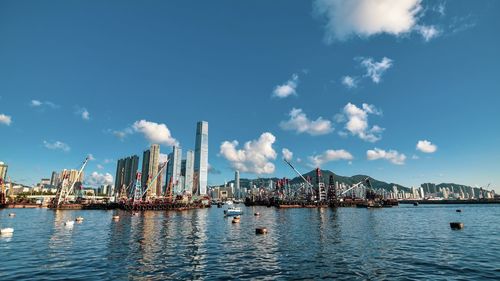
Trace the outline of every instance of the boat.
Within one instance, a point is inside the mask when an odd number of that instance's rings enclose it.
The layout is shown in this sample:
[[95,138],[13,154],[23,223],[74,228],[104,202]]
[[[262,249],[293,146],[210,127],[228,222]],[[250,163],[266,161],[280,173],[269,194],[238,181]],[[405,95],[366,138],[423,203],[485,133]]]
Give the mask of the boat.
[[12,228],[2,228],[4,229],[0,229],[0,234],[10,234],[14,232],[14,229]]
[[238,216],[242,214],[243,213],[241,209],[242,208],[235,207],[231,207],[226,210],[224,210],[224,211],[225,216]]

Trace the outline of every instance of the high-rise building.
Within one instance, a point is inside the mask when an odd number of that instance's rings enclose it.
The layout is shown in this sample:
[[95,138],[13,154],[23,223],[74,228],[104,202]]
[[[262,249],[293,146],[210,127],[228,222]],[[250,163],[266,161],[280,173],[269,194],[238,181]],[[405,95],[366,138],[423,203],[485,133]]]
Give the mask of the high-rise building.
[[[149,188],[147,193],[147,197],[153,197],[157,196],[157,178],[155,180],[155,178],[158,173],[158,169],[160,153],[160,146],[157,144],[152,144],[150,148],[150,161],[148,174],[149,178],[149,183],[151,187]],[[162,194],[161,193],[161,189],[158,193]],[[160,177],[160,181],[161,183],[161,179]]]
[[208,173],[208,122],[204,121],[197,122],[196,136],[194,166],[194,173],[196,192],[197,195],[207,195]]
[[167,170],[167,177],[166,181],[167,187],[170,183],[174,194],[178,194],[182,193],[183,189],[181,178],[182,153],[182,148],[175,146],[173,146],[173,151],[169,155],[169,160]]
[[51,175],[50,184],[51,186],[56,187],[58,186],[59,180],[58,181],[59,176],[57,172],[55,171],[53,171]]
[[162,171],[161,168],[164,163],[160,163],[159,165],[158,163],[158,171],[160,171],[161,169],[161,172],[158,176],[156,182],[156,196],[158,197],[163,196],[164,191],[163,188],[165,184],[165,181],[164,181],[166,173],[166,169],[165,167]]
[[143,191],[147,186],[149,174],[150,156],[150,150],[148,149],[143,152],[142,169],[141,168],[142,173],[141,180],[141,185]]
[[235,188],[236,196],[238,199],[242,198],[242,196],[240,188],[240,177],[239,172],[237,169],[235,172]]
[[186,154],[185,171],[184,175],[185,179],[184,190],[186,193],[191,194],[193,193],[194,167],[194,151],[190,150],[188,150]]
[[0,162],[0,179],[2,179],[5,183],[7,176],[8,165],[3,162]]
[[122,193],[122,189],[127,197],[131,194],[127,194],[127,188],[129,193],[135,183],[136,175],[138,168],[139,162],[139,158],[136,154],[128,157],[117,160],[117,168],[115,178],[115,187],[114,189],[115,195],[120,196]]

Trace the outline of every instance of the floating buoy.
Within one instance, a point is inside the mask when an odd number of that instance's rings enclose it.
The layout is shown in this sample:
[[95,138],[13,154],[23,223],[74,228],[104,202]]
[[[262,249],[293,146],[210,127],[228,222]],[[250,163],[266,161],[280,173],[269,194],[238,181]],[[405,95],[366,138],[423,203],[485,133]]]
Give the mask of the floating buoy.
[[235,218],[237,217],[233,218],[232,223],[240,223],[240,218]]
[[258,212],[254,213],[254,216],[260,216],[260,214],[261,213]]
[[116,215],[117,216],[113,216],[112,219],[115,220],[119,220],[120,218],[120,217]]
[[80,216],[76,218],[75,221],[79,222],[83,222],[84,218]]
[[268,232],[267,228],[256,228],[256,234],[267,234]]
[[461,209],[457,209],[456,212],[462,212],[462,210]]
[[460,222],[450,222],[450,225],[451,229],[455,230],[459,230],[464,228],[464,223]]
[[14,217],[17,215],[14,213],[9,213],[8,216],[10,217]]
[[74,221],[71,221],[69,220],[65,222],[64,225],[67,226],[73,226],[74,225]]
[[4,229],[0,229],[0,234],[10,234],[14,232],[14,229],[12,228],[2,228]]

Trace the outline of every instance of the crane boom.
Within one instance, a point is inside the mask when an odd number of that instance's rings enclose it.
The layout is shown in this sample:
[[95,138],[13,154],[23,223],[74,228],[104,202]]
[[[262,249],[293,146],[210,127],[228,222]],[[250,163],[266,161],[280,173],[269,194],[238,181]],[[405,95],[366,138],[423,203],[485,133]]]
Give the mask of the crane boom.
[[89,156],[87,156],[84,161],[75,179],[68,190],[66,190],[66,187],[64,183],[62,184],[56,193],[55,204],[56,202],[55,207],[58,207],[61,203],[65,201],[67,197],[71,192],[74,188],[75,185],[77,181],[80,177],[83,171],[89,160]]
[[303,177],[303,176],[291,163],[284,158],[283,159],[301,178],[309,187],[313,187],[313,185]]
[[144,196],[152,185],[154,183],[156,183],[156,180],[158,177],[160,175],[167,165],[167,164],[169,161],[169,159],[167,159],[167,161],[163,163],[162,167],[161,168],[155,176],[149,183],[147,187],[142,194],[141,198],[145,197]]
[[357,187],[363,183],[369,180],[369,177],[367,177],[367,178],[360,182],[354,185],[348,189],[342,192],[340,195],[344,195],[345,194],[351,190]]

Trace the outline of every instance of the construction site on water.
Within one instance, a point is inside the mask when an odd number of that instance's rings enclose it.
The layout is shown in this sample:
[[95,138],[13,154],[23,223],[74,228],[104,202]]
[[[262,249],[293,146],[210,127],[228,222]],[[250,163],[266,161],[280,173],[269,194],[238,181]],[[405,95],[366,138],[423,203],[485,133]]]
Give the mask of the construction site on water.
[[[398,205],[397,199],[385,199],[372,188],[369,177],[368,177],[344,190],[337,187],[334,183],[334,176],[330,175],[327,185],[322,177],[321,170],[317,167],[314,180],[310,177],[305,178],[289,161],[283,159],[294,171],[301,178],[303,182],[299,187],[292,188],[288,179],[284,178],[277,181],[275,189],[265,192],[261,192],[257,195],[246,197],[245,202],[245,206],[256,206],[254,205],[283,208],[300,208],[349,207],[372,208],[392,207]],[[356,192],[359,189],[364,192]]]
[[122,186],[116,196],[114,202],[102,201],[95,200],[92,198],[86,198],[81,185],[77,187],[77,182],[89,160],[88,156],[81,166],[74,180],[70,181],[68,176],[64,177],[62,181],[57,188],[56,195],[49,204],[48,207],[52,209],[64,210],[87,209],[119,209],[131,211],[162,210],[186,210],[210,207],[210,198],[206,196],[198,197],[188,194],[173,196],[173,187],[172,178],[169,182],[163,196],[150,195],[151,188],[156,184],[156,180],[167,166],[168,160],[162,164],[160,169],[157,174],[153,177],[148,178],[146,187],[141,187],[141,180],[142,174],[136,171],[135,181],[132,181],[129,186]]

